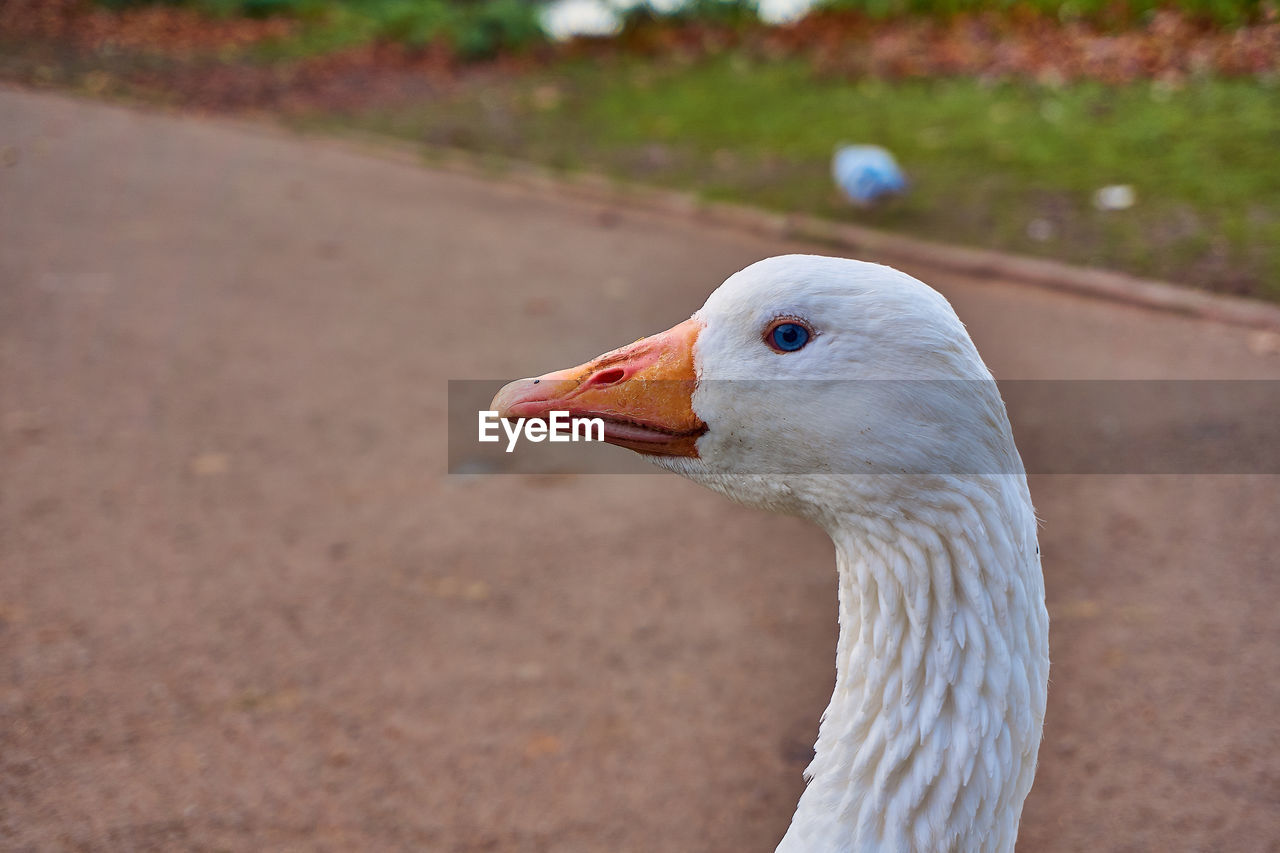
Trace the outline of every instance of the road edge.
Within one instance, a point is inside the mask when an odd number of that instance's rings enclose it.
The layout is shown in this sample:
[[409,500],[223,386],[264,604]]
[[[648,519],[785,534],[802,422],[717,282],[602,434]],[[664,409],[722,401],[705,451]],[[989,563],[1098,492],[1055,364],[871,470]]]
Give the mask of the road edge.
[[527,189],[615,207],[637,209],[779,238],[813,242],[881,259],[915,263],[975,276],[984,276],[1243,327],[1280,333],[1280,306],[1248,298],[1203,291],[1174,283],[1058,261],[941,243],[804,214],[780,213],[745,205],[708,201],[690,192],[652,187],[588,172],[563,172],[522,160],[399,140],[361,132],[300,130],[271,123],[253,122],[260,128],[327,141],[355,151],[481,179],[514,184]]
[[774,212],[746,205],[708,201],[691,192],[659,188],[587,172],[560,171],[518,159],[408,141],[355,130],[300,128],[274,117],[233,117],[93,98],[77,93],[23,86],[4,81],[0,88],[28,94],[51,95],[140,112],[196,119],[281,138],[302,138],[369,156],[516,186],[527,190],[621,208],[632,209],[781,238],[818,243],[853,254],[872,255],[875,259],[919,264],[979,277],[983,276],[1242,327],[1280,334],[1280,306],[1245,297],[1219,294],[1169,282],[1057,261],[937,242],[804,214]]

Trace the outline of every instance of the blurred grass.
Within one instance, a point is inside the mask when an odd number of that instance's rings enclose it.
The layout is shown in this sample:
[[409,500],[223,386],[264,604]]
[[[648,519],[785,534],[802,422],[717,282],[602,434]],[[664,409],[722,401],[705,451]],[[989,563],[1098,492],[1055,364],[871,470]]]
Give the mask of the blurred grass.
[[288,16],[305,24],[296,37],[272,46],[267,52],[268,58],[290,58],[321,54],[377,40],[398,43],[414,48],[437,42],[447,43],[459,56],[468,59],[486,59],[504,52],[519,51],[546,40],[539,20],[540,4],[521,0],[97,0],[102,5],[116,9],[162,4],[186,7],[215,17],[251,17]]
[[[674,68],[636,59],[562,63],[550,71],[492,78],[426,104],[342,115],[311,115],[309,125],[340,124],[416,140],[696,191],[704,197],[812,213],[951,242],[1016,251],[1176,280],[1216,290],[1280,297],[1280,89],[1249,80],[1197,79],[1178,86],[1148,81],[1120,86],[1082,83],[1054,87],[1025,82],[990,84],[970,79],[850,82],[818,79],[800,62],[760,64],[737,55]],[[829,157],[841,141],[883,144],[899,157],[914,185],[908,196],[873,211],[854,210],[837,196],[829,174]],[[1093,191],[1109,183],[1134,186],[1139,202],[1129,210],[1099,211],[1092,206]]]

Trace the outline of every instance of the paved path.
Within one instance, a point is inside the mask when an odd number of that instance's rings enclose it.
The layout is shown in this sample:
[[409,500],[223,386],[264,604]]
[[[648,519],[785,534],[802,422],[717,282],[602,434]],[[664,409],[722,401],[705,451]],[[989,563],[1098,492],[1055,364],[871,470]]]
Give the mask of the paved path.
[[[325,144],[11,90],[0,92],[0,146],[16,146],[0,182],[0,849],[93,850],[768,851],[785,830],[832,677],[836,593],[831,546],[813,528],[739,508],[672,476],[445,477],[445,379],[511,377],[573,362],[686,317],[725,275],[760,257],[805,247],[556,199],[359,155]],[[1024,817],[1024,851],[1280,850],[1280,484],[1275,477],[1034,477],[1053,624],[1054,668],[1041,768]],[[1280,377],[1280,357],[1252,354],[1247,331],[1013,286],[910,269],[948,293],[1000,377]]]

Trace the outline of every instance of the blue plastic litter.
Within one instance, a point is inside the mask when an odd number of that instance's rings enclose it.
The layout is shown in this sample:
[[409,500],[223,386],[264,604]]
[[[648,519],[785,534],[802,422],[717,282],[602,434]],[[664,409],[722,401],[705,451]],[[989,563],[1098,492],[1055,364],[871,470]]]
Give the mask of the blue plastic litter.
[[907,180],[892,154],[882,147],[871,145],[852,145],[839,147],[832,160],[832,174],[837,185],[848,199],[858,205],[870,205],[887,197],[903,193],[907,188]]

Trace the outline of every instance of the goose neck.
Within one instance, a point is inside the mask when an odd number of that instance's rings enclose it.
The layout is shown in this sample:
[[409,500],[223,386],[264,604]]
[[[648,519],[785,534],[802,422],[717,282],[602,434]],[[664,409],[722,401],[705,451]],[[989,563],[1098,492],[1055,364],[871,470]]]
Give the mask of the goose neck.
[[840,625],[835,689],[823,718],[813,760],[805,774],[810,779],[781,850],[1012,850],[1023,801],[1031,785],[1044,713],[1048,667],[1047,622],[1033,515],[1021,476],[1009,495],[999,484],[961,484],[913,503],[914,513],[849,518],[831,528],[837,551]]

